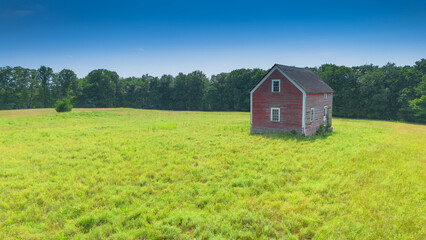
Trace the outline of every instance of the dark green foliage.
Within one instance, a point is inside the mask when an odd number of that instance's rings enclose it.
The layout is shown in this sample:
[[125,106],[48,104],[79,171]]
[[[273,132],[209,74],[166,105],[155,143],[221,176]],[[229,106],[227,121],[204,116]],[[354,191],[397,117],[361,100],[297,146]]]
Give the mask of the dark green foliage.
[[83,89],[82,94],[80,97],[80,105],[84,107],[96,107],[100,108],[111,107],[115,107],[120,106],[116,102],[117,92],[119,77],[117,73],[103,69],[98,69],[90,72],[82,81],[82,85]]
[[316,135],[321,135],[325,133],[330,132],[332,130],[328,114],[326,117],[326,123],[325,125],[321,124],[320,126],[317,130],[315,134]]
[[205,100],[205,110],[222,111],[250,111],[250,91],[261,79],[266,74],[266,70],[256,69],[238,69],[228,73],[222,73],[212,76],[206,91]]
[[[146,74],[140,77],[120,78],[116,72],[100,69],[92,71],[84,78],[78,79],[73,71],[65,69],[55,74],[50,67],[41,66],[38,70],[27,69],[20,67],[8,67],[0,68],[0,109],[11,109],[52,107],[57,99],[69,98],[75,107],[124,107],[171,110],[250,111],[250,91],[267,72],[263,69],[238,69],[230,72],[214,75],[209,79],[200,71],[196,71],[186,74],[180,73],[175,77],[167,74],[157,78]],[[333,102],[333,115],[338,117],[361,118],[426,122],[426,60],[422,59],[413,66],[400,67],[390,63],[383,66],[365,65],[352,67],[338,66],[331,64],[325,64],[317,68],[310,68],[334,89]]]
[[56,101],[55,106],[56,111],[59,112],[69,112],[71,111],[73,106],[72,107],[71,101],[67,98],[63,98],[63,99]]
[[49,107],[52,101],[51,97],[52,83],[53,70],[49,67],[41,66],[38,70],[37,77],[40,83],[40,93],[39,95],[41,103],[43,108]]
[[421,80],[424,78],[426,70],[426,59],[422,59],[413,66],[409,66],[399,67],[394,64],[389,63],[382,67],[370,65],[366,65],[349,68],[347,67],[328,64],[323,65],[317,69],[312,69],[327,83],[333,88],[335,92],[333,96],[333,115],[340,117],[359,118],[378,119],[407,121],[426,122],[426,107],[424,101],[425,91],[421,87],[426,85],[426,81]]
[[316,135],[320,135],[324,133],[325,131],[324,125],[321,124],[319,128],[317,129],[316,134]]
[[205,74],[200,71],[195,71],[188,74],[179,73],[177,77],[174,80],[173,90],[171,92],[172,103],[169,109],[178,110],[203,110],[203,98],[205,94],[205,90],[206,86],[209,82]]
[[71,70],[65,69],[64,69],[58,73],[54,75],[53,81],[54,85],[53,88],[56,93],[57,100],[58,99],[60,99],[64,97],[70,98],[72,96],[77,92],[77,77],[75,73]]

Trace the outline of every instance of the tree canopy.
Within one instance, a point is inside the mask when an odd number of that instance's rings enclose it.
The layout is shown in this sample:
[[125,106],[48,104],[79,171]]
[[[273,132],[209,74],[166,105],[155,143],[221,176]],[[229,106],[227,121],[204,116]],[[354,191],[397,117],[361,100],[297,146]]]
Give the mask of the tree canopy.
[[[209,78],[201,71],[196,71],[186,74],[180,72],[177,76],[165,75],[158,77],[147,75],[139,77],[120,78],[116,72],[103,69],[92,70],[86,77],[79,79],[72,70],[65,69],[55,74],[51,68],[42,65],[38,70],[19,67],[7,67],[0,67],[0,109],[15,109],[49,107],[53,107],[56,101],[63,98],[69,98],[75,107],[124,107],[171,110],[239,111],[250,111],[250,91],[262,77],[266,74],[266,70],[258,69],[237,69],[227,73],[220,73]],[[333,115],[341,117],[408,121],[426,123],[426,59],[421,59],[412,66],[399,66],[389,63],[381,67],[373,65],[366,65],[350,67],[324,64],[319,67],[310,69],[318,74],[320,78],[334,89],[333,106]]]

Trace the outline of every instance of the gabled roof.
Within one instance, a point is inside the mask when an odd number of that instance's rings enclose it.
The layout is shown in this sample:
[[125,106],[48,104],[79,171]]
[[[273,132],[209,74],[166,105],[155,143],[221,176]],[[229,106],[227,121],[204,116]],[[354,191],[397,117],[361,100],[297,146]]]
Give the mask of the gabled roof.
[[[330,87],[324,82],[314,73],[308,69],[288,66],[277,64],[275,64],[268,72],[272,71],[275,67],[279,69],[284,75],[292,80],[301,88],[307,93],[331,93],[335,91]],[[263,78],[255,87],[261,83]],[[266,77],[268,75],[268,74],[264,76]]]
[[293,67],[278,64],[274,64],[303,89],[308,93],[330,93],[334,90],[330,87],[318,77],[319,76],[308,69],[303,68]]

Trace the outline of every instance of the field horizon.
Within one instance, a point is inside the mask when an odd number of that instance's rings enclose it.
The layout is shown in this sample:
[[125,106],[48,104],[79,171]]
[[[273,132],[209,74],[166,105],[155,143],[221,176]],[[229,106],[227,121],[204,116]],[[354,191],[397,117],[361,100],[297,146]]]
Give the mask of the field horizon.
[[250,135],[250,114],[246,112],[211,112],[148,110],[126,108],[78,109],[68,113],[56,113],[54,109],[0,110],[0,239],[287,239],[424,239],[426,235],[425,191],[426,187],[425,158],[426,125],[376,120],[333,118],[333,132],[318,136],[307,137],[278,134]]

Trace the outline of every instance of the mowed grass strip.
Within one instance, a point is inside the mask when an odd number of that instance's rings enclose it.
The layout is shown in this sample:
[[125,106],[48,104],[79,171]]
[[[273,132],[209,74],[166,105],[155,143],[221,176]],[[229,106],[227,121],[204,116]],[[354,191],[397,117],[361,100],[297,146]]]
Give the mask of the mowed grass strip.
[[50,109],[34,110],[0,111],[0,239],[245,239],[425,239],[426,126],[393,122],[341,119],[332,119],[335,133],[307,138],[280,134],[250,135],[249,113],[197,112],[186,112],[122,109],[75,109],[70,113],[55,113]]

